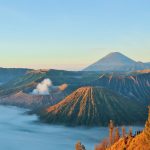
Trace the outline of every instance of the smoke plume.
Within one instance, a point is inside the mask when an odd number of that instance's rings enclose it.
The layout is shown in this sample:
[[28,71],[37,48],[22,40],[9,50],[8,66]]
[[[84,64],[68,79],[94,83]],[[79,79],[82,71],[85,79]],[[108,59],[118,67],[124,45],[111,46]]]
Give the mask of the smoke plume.
[[50,94],[49,91],[49,87],[52,86],[52,81],[49,79],[44,79],[42,82],[37,85],[36,90],[35,88],[32,92],[33,95],[49,95]]

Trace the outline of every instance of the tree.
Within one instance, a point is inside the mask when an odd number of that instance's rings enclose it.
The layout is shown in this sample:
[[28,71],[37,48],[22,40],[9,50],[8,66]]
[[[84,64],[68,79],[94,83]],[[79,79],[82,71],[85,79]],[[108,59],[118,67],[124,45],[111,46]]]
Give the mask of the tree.
[[149,111],[148,114],[148,118],[146,122],[144,132],[146,136],[147,139],[150,140],[150,106],[148,106]]
[[119,140],[120,136],[119,132],[119,128],[117,128],[119,127],[115,128],[115,131],[114,142],[117,142]]
[[132,128],[129,128],[129,136],[132,137]]
[[84,146],[85,145],[82,145],[80,141],[78,141],[75,146],[75,150],[86,150]]
[[126,131],[125,127],[122,127],[122,137],[125,138],[126,136]]
[[113,135],[114,125],[112,120],[110,120],[109,127],[109,137],[110,145],[114,144],[113,143]]

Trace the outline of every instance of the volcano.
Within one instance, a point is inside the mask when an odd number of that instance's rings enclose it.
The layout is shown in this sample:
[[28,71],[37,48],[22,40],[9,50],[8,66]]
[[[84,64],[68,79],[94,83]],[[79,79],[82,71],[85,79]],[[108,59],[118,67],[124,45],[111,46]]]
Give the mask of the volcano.
[[63,100],[57,104],[41,111],[38,114],[40,118],[43,122],[54,124],[61,124],[75,126],[107,126],[109,121],[111,119],[115,121],[115,123],[119,125],[124,124],[129,124],[142,122],[146,121],[143,114],[145,113],[138,103],[134,101],[128,99],[118,94],[104,88],[98,87],[81,87],[68,96]]
[[118,52],[112,52],[96,62],[94,64],[90,65],[83,70],[86,71],[122,71],[120,72],[132,71],[139,70],[148,69],[150,68],[150,64],[148,63],[137,62]]

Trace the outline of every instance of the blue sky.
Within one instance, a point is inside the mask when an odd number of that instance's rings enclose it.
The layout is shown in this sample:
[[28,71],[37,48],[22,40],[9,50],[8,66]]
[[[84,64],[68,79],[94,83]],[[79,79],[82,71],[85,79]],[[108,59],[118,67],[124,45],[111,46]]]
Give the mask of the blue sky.
[[42,68],[52,68],[74,70],[79,70],[96,61],[110,52],[117,51],[121,52],[133,59],[145,62],[150,61],[150,8],[149,10],[150,0],[12,0],[0,0],[0,66],[5,67],[19,67]]

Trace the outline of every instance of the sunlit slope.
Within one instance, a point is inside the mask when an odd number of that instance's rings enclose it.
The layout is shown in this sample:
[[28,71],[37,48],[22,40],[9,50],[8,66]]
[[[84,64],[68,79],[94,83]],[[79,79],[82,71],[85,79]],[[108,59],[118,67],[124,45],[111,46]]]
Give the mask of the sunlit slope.
[[41,119],[45,122],[55,124],[75,125],[81,125],[94,126],[107,125],[110,119],[114,120],[116,124],[121,125],[119,124],[124,124],[139,123],[144,121],[145,119],[143,114],[145,113],[137,102],[135,103],[134,101],[126,99],[126,98],[109,90],[103,88],[95,87],[83,87],[78,89],[63,100],[57,104],[42,111],[38,113]]
[[129,137],[127,139],[125,143],[125,139],[123,138],[122,138],[117,142],[109,148],[106,150],[125,150],[123,149],[130,150],[150,150],[150,109],[149,112],[149,116],[147,121],[146,122],[145,127],[142,133],[134,137],[127,136]]

